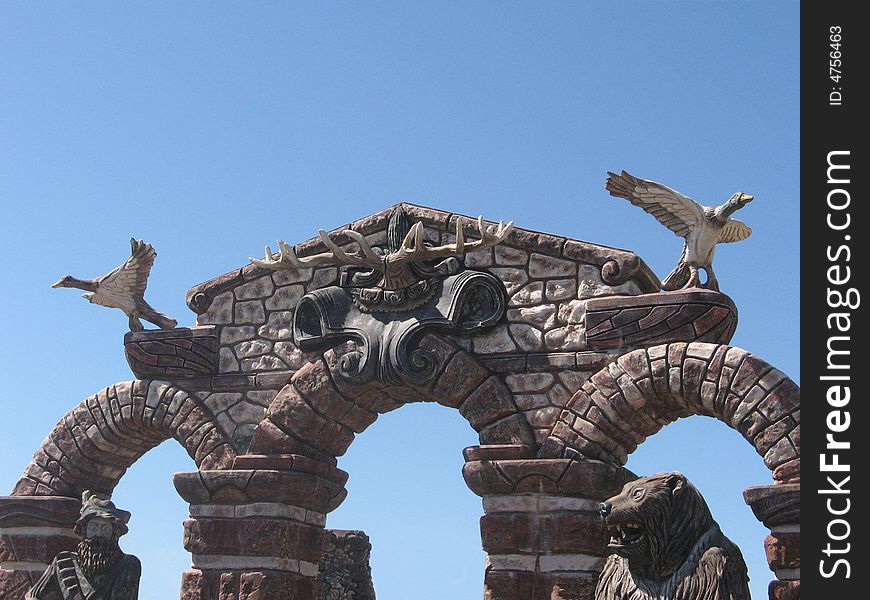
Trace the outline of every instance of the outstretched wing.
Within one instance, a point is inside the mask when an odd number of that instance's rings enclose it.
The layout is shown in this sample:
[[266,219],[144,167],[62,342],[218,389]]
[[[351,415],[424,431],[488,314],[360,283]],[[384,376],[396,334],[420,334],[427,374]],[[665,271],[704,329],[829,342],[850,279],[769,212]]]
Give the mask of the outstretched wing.
[[123,264],[102,278],[100,282],[100,290],[112,294],[131,294],[140,296],[144,295],[149,274],[157,253],[151,245],[143,241],[131,238],[131,255]]
[[652,181],[641,179],[623,171],[618,175],[608,171],[608,178],[605,186],[611,195],[627,199],[634,205],[642,208],[679,236],[686,237],[692,229],[701,226],[704,221],[703,208],[697,202],[662,184]]
[[725,243],[741,241],[749,237],[752,232],[751,228],[741,221],[730,218],[720,233],[718,241],[720,243]]

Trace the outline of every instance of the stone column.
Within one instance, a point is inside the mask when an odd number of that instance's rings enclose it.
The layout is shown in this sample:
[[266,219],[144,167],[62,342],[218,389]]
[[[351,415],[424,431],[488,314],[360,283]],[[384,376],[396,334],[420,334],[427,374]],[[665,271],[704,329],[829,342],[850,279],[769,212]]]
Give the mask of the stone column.
[[190,505],[190,518],[184,522],[184,546],[192,555],[192,567],[183,574],[181,600],[319,600],[318,565],[322,551],[326,514],[336,508],[344,499],[347,474],[331,465],[302,456],[288,454],[280,456],[241,456],[236,458],[233,470],[196,472],[176,474],[174,480],[177,491]]
[[72,530],[80,513],[81,499],[58,496],[9,496],[0,498],[0,597],[4,600],[20,600],[60,551],[75,549],[79,539]]
[[484,582],[486,600],[592,600],[597,579],[606,555],[606,530],[598,512],[598,504],[620,491],[626,481],[637,478],[629,470],[593,460],[561,459],[536,459],[528,446],[472,446],[465,450],[466,464],[462,472],[470,489],[483,498],[484,515],[481,519],[481,536],[484,550],[488,553]]
[[800,483],[749,487],[744,492],[745,501],[749,504],[757,518],[770,528],[771,534],[767,536],[764,543],[769,566],[776,576],[769,586],[769,600],[799,600],[800,596]]

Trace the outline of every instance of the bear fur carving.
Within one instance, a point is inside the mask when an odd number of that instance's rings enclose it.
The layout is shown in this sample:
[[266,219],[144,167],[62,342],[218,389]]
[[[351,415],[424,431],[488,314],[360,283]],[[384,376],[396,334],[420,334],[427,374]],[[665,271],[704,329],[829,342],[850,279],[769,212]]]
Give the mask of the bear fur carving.
[[605,521],[610,537],[608,548],[612,553],[608,558],[596,586],[595,600],[750,600],[747,569],[739,549],[723,534],[698,490],[681,473],[665,473],[638,479],[626,484],[620,494],[600,504],[600,512]]

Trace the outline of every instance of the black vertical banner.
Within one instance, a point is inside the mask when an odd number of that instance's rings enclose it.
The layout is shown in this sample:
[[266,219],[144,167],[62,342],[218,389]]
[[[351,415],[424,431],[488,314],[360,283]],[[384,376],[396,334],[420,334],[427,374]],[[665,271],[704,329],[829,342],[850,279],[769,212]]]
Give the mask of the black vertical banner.
[[801,377],[802,420],[801,513],[801,593],[807,599],[849,599],[866,597],[867,532],[859,518],[867,509],[867,492],[870,476],[866,467],[870,450],[870,424],[866,408],[868,400],[861,374],[866,367],[864,312],[870,259],[866,254],[870,225],[865,208],[868,170],[864,138],[868,132],[866,82],[868,63],[865,24],[859,16],[857,6],[843,2],[804,3],[801,10]]

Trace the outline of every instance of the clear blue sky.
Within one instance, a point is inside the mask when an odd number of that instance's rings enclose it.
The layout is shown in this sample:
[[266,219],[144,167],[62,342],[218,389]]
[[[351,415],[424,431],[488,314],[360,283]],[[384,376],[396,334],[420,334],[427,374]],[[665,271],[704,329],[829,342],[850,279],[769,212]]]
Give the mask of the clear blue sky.
[[[515,220],[519,226],[635,250],[662,278],[676,263],[682,242],[648,215],[602,189],[606,171],[623,169],[667,184],[707,204],[720,203],[739,189],[757,197],[739,216],[755,230],[746,242],[720,247],[716,263],[720,283],[741,311],[734,343],[764,358],[799,381],[798,2],[601,2],[291,3],[282,2],[4,3],[0,7],[0,250],[5,268],[0,299],[5,320],[0,362],[4,384],[0,397],[0,493],[8,493],[45,435],[68,409],[108,384],[132,378],[121,351],[127,318],[48,285],[67,273],[89,278],[106,272],[125,259],[131,235],[152,242],[159,252],[147,297],[186,326],[195,322],[183,299],[187,288],[244,264],[277,238],[297,242],[403,200],[467,214]],[[375,586],[380,600],[480,600],[484,559],[477,524],[482,505],[461,481],[462,449],[476,439],[460,414],[438,406],[411,405],[383,417],[357,440],[339,465],[351,474],[348,500],[329,518],[329,527],[364,529],[372,537]],[[673,424],[639,447],[628,466],[640,474],[680,469],[704,492],[718,521],[748,558],[754,598],[764,598],[770,577],[761,548],[765,531],[741,500],[744,487],[772,481],[760,459],[738,433],[711,419],[696,417]],[[142,600],[174,599],[189,557],[180,544],[187,507],[171,486],[172,472],[193,470],[193,463],[174,442],[166,442],[134,465],[116,490],[116,503],[134,513],[123,547],[143,560]]]

